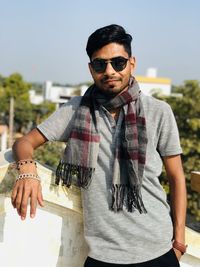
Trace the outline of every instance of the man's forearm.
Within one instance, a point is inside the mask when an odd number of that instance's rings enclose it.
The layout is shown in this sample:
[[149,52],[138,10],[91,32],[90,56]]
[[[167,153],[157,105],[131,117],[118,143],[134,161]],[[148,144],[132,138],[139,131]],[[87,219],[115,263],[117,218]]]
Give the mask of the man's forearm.
[[13,153],[15,160],[30,159],[33,157],[33,152],[34,150],[32,144],[24,137],[19,139],[14,143],[12,150],[13,148]]
[[13,153],[16,160],[18,160],[29,159],[33,157],[33,153],[35,149],[46,142],[48,140],[36,129],[34,129],[26,135],[16,141],[13,146]]
[[[21,160],[32,159],[33,157],[34,148],[33,147],[31,143],[24,137],[20,138],[22,139],[19,139],[14,143],[13,148],[13,154],[16,161],[17,162]],[[20,167],[19,174],[22,173],[37,173],[36,166],[35,164],[25,164]]]
[[170,200],[172,212],[172,216],[174,231],[174,239],[184,244],[185,242],[185,231],[186,211],[186,202],[187,204],[186,197],[186,190],[185,179],[183,174],[179,174],[181,175],[177,178],[171,178],[170,181]]
[[182,166],[181,158],[179,154],[174,156],[170,156],[166,157],[163,158],[168,178],[169,178],[170,190],[170,200],[172,213],[172,217],[174,230],[174,239],[184,244],[185,240],[185,231],[186,209],[186,189],[185,178]]

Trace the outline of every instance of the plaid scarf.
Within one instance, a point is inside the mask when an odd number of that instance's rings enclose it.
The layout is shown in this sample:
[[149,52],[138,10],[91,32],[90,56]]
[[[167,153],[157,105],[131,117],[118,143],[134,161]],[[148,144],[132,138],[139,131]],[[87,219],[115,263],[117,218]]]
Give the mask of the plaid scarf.
[[95,85],[90,86],[84,95],[76,112],[73,127],[64,152],[63,157],[60,161],[56,171],[56,184],[58,184],[61,178],[62,184],[69,187],[74,179],[76,180],[78,187],[87,188],[91,181],[96,166],[99,149],[100,138],[99,111],[101,104],[108,110],[119,108],[124,109],[124,116],[121,127],[121,134],[117,141],[112,172],[112,202],[110,205],[110,209],[116,212],[122,210],[125,204],[128,211],[133,212],[136,208],[141,214],[146,212],[142,199],[141,192],[142,181],[145,162],[147,139],[144,112],[141,100],[139,87],[135,79],[131,77],[129,88],[120,94],[108,100]]

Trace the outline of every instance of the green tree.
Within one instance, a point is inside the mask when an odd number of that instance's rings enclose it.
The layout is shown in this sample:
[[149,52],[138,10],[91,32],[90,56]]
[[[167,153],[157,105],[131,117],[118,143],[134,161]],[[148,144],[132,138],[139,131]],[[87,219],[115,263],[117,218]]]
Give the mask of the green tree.
[[174,112],[177,122],[180,134],[181,143],[183,150],[183,161],[187,177],[190,176],[190,172],[193,170],[200,170],[200,110],[200,85],[198,81],[185,81],[184,85],[175,87],[175,92],[182,94],[182,97],[171,97],[167,98],[167,101],[171,106]]
[[13,73],[8,77],[4,79],[3,85],[5,89],[5,93],[7,97],[14,97],[15,101],[16,100],[19,98],[24,100],[29,101],[29,94],[28,94],[30,87],[31,89],[31,84],[24,81],[22,76],[18,73]]
[[29,89],[31,88],[31,84],[24,81],[22,76],[18,73],[15,73],[10,75],[10,76],[3,79],[2,80],[2,86],[0,91],[0,95],[2,104],[0,110],[2,119],[1,117],[1,121],[2,121],[6,124],[8,124],[9,112],[9,108],[10,98],[13,97],[14,99],[14,104],[15,108],[14,115],[14,121],[15,129],[19,131],[20,131],[23,126],[24,128],[31,119],[32,121],[32,109],[31,104],[29,98]]
[[[195,215],[198,221],[200,218],[200,208],[198,202],[198,194],[191,191],[190,181],[191,179],[191,171],[200,171],[200,85],[198,81],[194,80],[188,80],[190,81],[185,81],[183,85],[173,87],[173,92],[180,95],[178,98],[176,94],[176,96],[162,97],[162,99],[168,102],[171,106],[175,115],[175,116],[179,130],[181,144],[183,151],[182,157],[184,170],[186,175],[187,188],[188,196],[188,208],[189,212]],[[166,182],[164,178],[164,184],[166,187]]]
[[33,126],[35,126],[42,122],[42,121],[48,117],[54,112],[56,107],[55,103],[50,102],[46,101],[41,104],[37,105],[32,105],[33,117]]
[[29,90],[31,89],[32,85],[24,80],[22,76],[18,73],[13,73],[9,77],[5,77],[0,76],[0,103],[1,101],[0,110],[0,122],[8,125],[9,117],[9,108],[10,98],[13,97],[14,99],[14,125],[15,131],[20,132],[25,134],[31,129],[52,113],[55,109],[55,104],[49,102],[45,102],[40,105],[34,105],[30,103],[29,94]]
[[64,143],[60,142],[47,142],[42,146],[38,148],[38,149],[34,151],[34,158],[41,163],[49,166],[53,169],[55,170],[59,162],[59,160],[63,152],[65,145]]
[[5,116],[6,104],[7,106],[6,101],[5,91],[4,84],[4,80],[3,76],[0,75],[0,123],[5,123]]

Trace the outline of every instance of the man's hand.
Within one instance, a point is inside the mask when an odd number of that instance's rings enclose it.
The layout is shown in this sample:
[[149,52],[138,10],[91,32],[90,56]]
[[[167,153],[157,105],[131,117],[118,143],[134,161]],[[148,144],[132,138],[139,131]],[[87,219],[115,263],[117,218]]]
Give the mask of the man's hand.
[[[38,180],[29,178],[30,179],[23,179],[17,180],[14,186],[11,198],[12,204],[14,208],[16,208],[18,213],[22,220],[26,218],[29,199],[30,197],[30,217],[33,218],[36,212],[37,202],[42,207],[44,206],[43,201],[41,185]],[[13,154],[16,161],[17,162],[21,160],[33,159],[33,153],[35,149],[46,142],[48,141],[45,136],[41,134],[39,130],[38,131],[37,127],[24,136],[16,140],[13,146]],[[30,173],[36,174],[37,172],[35,164],[24,164],[20,166],[19,174],[23,174]]]
[[178,260],[180,261],[180,259],[182,255],[182,253],[178,250],[175,248],[173,248],[175,253]]
[[37,201],[42,208],[44,206],[41,185],[39,181],[35,179],[21,179],[17,181],[13,189],[11,197],[12,204],[14,208],[16,208],[18,213],[22,220],[25,220],[27,214],[27,210],[29,198],[30,198],[30,218],[34,218],[36,213]]

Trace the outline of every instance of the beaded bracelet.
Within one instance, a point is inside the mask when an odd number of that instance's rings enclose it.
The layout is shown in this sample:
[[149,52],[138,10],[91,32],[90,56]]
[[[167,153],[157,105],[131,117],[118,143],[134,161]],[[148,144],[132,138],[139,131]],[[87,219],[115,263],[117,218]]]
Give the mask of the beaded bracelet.
[[17,161],[15,165],[18,171],[19,169],[20,171],[20,167],[23,165],[28,164],[35,164],[35,165],[37,169],[37,165],[36,162],[32,159],[25,159],[23,160],[19,160],[18,163]]
[[19,174],[17,178],[16,177],[16,181],[23,179],[35,179],[39,181],[41,181],[40,176],[39,178],[38,174],[30,173],[22,173],[24,174]]

